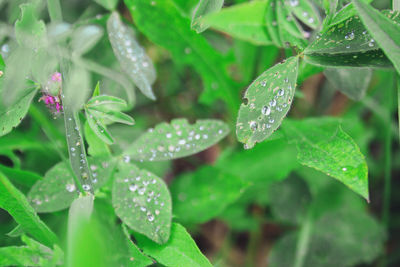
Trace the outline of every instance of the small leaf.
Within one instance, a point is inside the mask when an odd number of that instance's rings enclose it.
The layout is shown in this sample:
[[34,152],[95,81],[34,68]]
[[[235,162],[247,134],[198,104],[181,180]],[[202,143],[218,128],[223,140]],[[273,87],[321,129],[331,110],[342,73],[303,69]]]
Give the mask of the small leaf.
[[87,121],[86,122],[84,126],[84,133],[85,139],[88,144],[88,153],[89,155],[94,157],[98,156],[103,157],[101,156],[106,156],[106,157],[111,155],[111,152],[107,144],[102,141],[94,132],[90,127]]
[[92,95],[92,98],[96,97],[100,95],[100,82],[98,81]]
[[[400,11],[392,11],[384,15],[370,6],[358,0],[353,0],[354,5],[358,12],[364,25],[365,25],[369,32],[393,64],[398,73],[400,73],[400,21],[399,14],[400,16]],[[398,18],[395,20],[393,19]]]
[[335,178],[363,197],[368,200],[368,171],[366,162],[356,143],[352,140],[350,136],[343,131],[340,126],[337,119],[331,118],[323,118],[319,119],[308,119],[300,121],[288,121],[283,125],[283,129],[288,139],[297,144],[298,154],[298,159],[301,164],[314,168],[325,173],[330,176]]
[[186,173],[175,179],[170,187],[173,203],[173,214],[178,217],[179,221],[187,223],[203,223],[217,216],[230,204],[237,200],[247,185],[238,177],[221,171],[214,167],[206,166],[191,173]]
[[88,123],[90,127],[93,131],[101,140],[107,144],[111,144],[115,143],[113,138],[109,132],[106,127],[100,120],[97,116],[92,113],[89,109],[85,109],[86,118]]
[[96,2],[102,6],[106,9],[110,10],[111,11],[115,10],[116,7],[118,3],[118,0],[95,0],[95,2]]
[[[332,27],[328,30],[317,36],[314,42],[308,46],[304,52],[305,54],[305,60],[312,64],[324,66],[331,66],[338,67],[342,66],[346,67],[388,67],[392,66],[391,63],[377,44],[375,40],[365,28],[358,16],[354,16]],[[394,16],[387,12],[385,12],[385,16],[390,17],[393,22],[394,23],[400,22],[400,17]]]
[[232,7],[223,8],[220,12],[207,15],[200,21],[218,30],[228,34],[236,38],[244,40],[256,44],[265,45],[272,44],[271,38],[265,28],[265,16],[268,4],[268,1],[253,1],[230,6]]
[[25,231],[37,240],[47,246],[51,247],[57,243],[57,237],[40,219],[37,215],[32,207],[30,206],[28,201],[22,193],[16,189],[4,175],[0,172],[0,207],[8,212],[21,227]]
[[125,100],[121,99],[117,97],[105,95],[100,95],[98,96],[92,97],[87,103],[87,107],[90,108],[101,108],[105,110],[113,110],[120,111],[126,109],[128,106]]
[[229,128],[224,122],[216,120],[199,120],[191,126],[186,119],[176,119],[171,121],[171,124],[163,123],[157,125],[155,129],[151,129],[140,137],[124,151],[124,155],[130,156],[131,158],[142,161],[155,161],[168,160],[188,156],[199,152],[217,143],[228,134]]
[[155,244],[155,243],[143,236],[135,235],[136,240],[138,241],[139,247],[143,250],[145,254],[149,255],[154,258],[160,263],[165,266],[174,267],[179,263],[179,266],[202,267],[210,267],[212,266],[208,259],[203,255],[190,235],[182,225],[173,222],[171,230],[171,236],[169,240],[166,244],[162,245]]
[[138,169],[135,165],[122,163],[118,167],[118,171],[114,176],[114,180],[112,192],[112,200],[113,206],[118,217],[133,230],[146,236],[152,240],[160,244],[167,242],[170,236],[171,221],[172,217],[171,204],[171,198],[167,187],[163,180],[148,171]]
[[344,69],[334,68],[328,68],[323,71],[328,80],[335,88],[343,93],[350,98],[356,101],[361,100],[364,96],[371,80],[372,74],[372,70],[363,68],[348,68]]
[[107,22],[107,29],[109,38],[115,55],[120,63],[122,68],[128,75],[145,96],[153,100],[156,99],[151,86],[154,82],[156,78],[156,74],[155,69],[151,60],[146,54],[143,48],[139,46],[138,42],[135,39],[133,31],[122,23],[122,22],[117,12],[113,12]]
[[309,0],[284,0],[284,3],[285,7],[289,8],[298,19],[310,28],[315,29],[319,26],[320,20],[319,15],[318,17],[318,12],[313,5]]
[[104,33],[102,28],[96,25],[83,25],[73,31],[71,38],[71,47],[74,54],[79,55],[85,54],[85,53],[89,51],[96,45],[103,35]]
[[129,125],[133,125],[135,123],[133,118],[128,115],[118,111],[114,111],[110,110],[109,111],[105,111],[102,109],[94,108],[88,108],[89,111],[90,109],[90,114],[92,114],[98,118],[101,119],[105,119],[109,120],[113,122],[117,122]]
[[206,30],[206,29],[210,26],[201,19],[205,16],[209,14],[216,13],[222,8],[224,1],[225,0],[199,0],[199,2],[194,11],[192,19],[191,26],[192,29],[196,30],[197,33],[200,33]]
[[277,129],[288,112],[293,99],[296,85],[298,66],[298,57],[291,57],[284,62],[276,65],[266,71],[257,78],[247,89],[244,97],[247,102],[241,105],[236,126],[237,137],[240,142],[245,143],[245,148],[252,148],[256,143],[264,140],[268,137]]
[[[78,191],[74,182],[74,180],[69,169],[68,163],[60,162],[51,168],[45,175],[44,179],[38,181],[31,189],[27,196],[31,204],[37,212],[52,212],[62,210],[68,208],[72,202],[78,195]],[[115,167],[115,162],[104,157],[102,158],[89,158],[89,163],[93,178],[92,182],[94,189],[98,189],[104,185],[110,179]]]

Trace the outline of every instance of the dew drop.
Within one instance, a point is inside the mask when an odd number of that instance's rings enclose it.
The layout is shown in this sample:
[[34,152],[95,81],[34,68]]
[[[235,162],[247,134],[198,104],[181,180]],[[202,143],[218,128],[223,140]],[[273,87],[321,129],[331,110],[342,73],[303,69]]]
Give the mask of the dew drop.
[[130,186],[129,184],[129,190],[133,192],[135,192],[138,188],[139,187],[135,184],[131,184]]
[[251,121],[250,124],[250,128],[252,131],[256,131],[258,127],[258,126],[257,122],[253,121]]
[[263,115],[268,116],[271,112],[271,108],[268,106],[263,106],[262,110],[261,111],[261,112]]
[[91,185],[85,184],[81,186],[83,187],[82,188],[86,191],[89,191],[91,187],[89,186]]
[[277,106],[276,105],[276,100],[274,99],[270,101],[269,104],[271,107]]
[[171,138],[172,136],[172,134],[171,133],[167,133],[166,136],[166,138]]
[[150,222],[154,221],[155,218],[154,217],[152,214],[148,213],[147,216],[148,221],[150,221]]
[[353,40],[355,37],[355,36],[354,32],[351,32],[345,35],[345,39],[349,41]]
[[75,185],[76,184],[67,184],[66,186],[66,190],[69,192],[74,192],[76,188]]
[[283,89],[279,89],[277,93],[278,96],[283,96],[285,92],[284,91]]
[[374,47],[375,45],[375,40],[373,39],[372,38],[368,44],[369,47]]
[[267,82],[265,80],[261,82],[261,84],[264,88],[266,86]]

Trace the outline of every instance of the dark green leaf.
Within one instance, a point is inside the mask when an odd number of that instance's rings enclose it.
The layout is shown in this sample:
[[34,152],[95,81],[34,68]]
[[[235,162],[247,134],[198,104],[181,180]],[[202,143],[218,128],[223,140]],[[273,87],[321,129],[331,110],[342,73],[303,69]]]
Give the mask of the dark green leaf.
[[143,250],[145,254],[149,255],[157,260],[157,262],[169,267],[175,267],[179,262],[179,266],[186,267],[211,267],[212,265],[208,260],[201,252],[194,241],[184,227],[177,223],[173,223],[171,229],[171,236],[169,240],[166,244],[162,245],[155,244],[155,243],[145,237],[138,235],[134,235],[139,245]]
[[250,85],[246,92],[244,97],[247,103],[242,104],[240,108],[236,128],[237,137],[240,142],[245,143],[245,148],[252,148],[256,143],[264,140],[272,134],[280,125],[290,108],[294,95],[296,84],[298,68],[298,57],[291,57],[284,62],[276,65],[263,73]]
[[138,169],[135,165],[124,163],[118,165],[118,171],[114,176],[115,178],[112,191],[112,202],[117,216],[127,225],[133,230],[146,236],[156,242],[160,244],[167,242],[170,236],[171,221],[172,217],[171,204],[171,198],[167,187],[163,180],[148,171]]
[[47,246],[51,247],[57,243],[57,237],[40,219],[37,215],[32,207],[30,206],[28,201],[22,193],[16,189],[2,173],[0,173],[0,207],[8,212],[21,227],[22,229],[40,242]]
[[42,179],[42,177],[34,172],[23,170],[12,168],[1,165],[0,166],[0,171],[10,179],[13,183],[17,185],[25,188],[29,188],[33,186],[36,182]]
[[151,129],[140,137],[124,151],[124,155],[131,157],[133,159],[147,161],[153,161],[168,160],[188,156],[199,152],[217,143],[228,134],[229,130],[228,126],[224,122],[217,120],[199,120],[191,126],[186,119],[174,119],[170,124],[164,123],[158,124],[155,129]]

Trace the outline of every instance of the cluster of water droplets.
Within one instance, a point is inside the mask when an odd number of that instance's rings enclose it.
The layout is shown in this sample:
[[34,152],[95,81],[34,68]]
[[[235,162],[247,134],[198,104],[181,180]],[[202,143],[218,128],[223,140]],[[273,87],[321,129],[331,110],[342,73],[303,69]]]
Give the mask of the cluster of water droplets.
[[[134,143],[126,152],[128,154],[132,154],[133,157],[142,161],[145,160],[151,161],[156,160],[163,160],[186,156],[200,151],[214,144],[224,137],[225,137],[228,132],[228,128],[223,122],[215,120],[205,120],[199,121],[195,124],[191,125],[184,119],[177,119],[179,120],[174,120],[169,124],[163,123],[156,126],[155,129],[151,128]],[[125,155],[125,161],[129,161],[130,157]]]
[[132,29],[123,24],[118,14],[114,12],[111,15],[107,23],[108,34],[114,53],[121,65],[123,71],[125,71],[144,94],[150,98],[155,99],[154,95],[151,88],[151,84],[155,82],[156,76],[155,69],[150,59],[146,54],[144,50],[135,39],[135,37]]

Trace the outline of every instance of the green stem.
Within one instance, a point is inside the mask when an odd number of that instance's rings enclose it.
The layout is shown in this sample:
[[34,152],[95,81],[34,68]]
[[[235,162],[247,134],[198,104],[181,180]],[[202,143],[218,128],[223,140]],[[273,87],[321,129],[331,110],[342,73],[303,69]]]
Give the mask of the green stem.
[[311,235],[312,225],[312,218],[311,213],[309,213],[303,222],[300,231],[296,247],[296,251],[294,263],[294,267],[302,267],[304,264],[305,259],[307,254],[309,243]]
[[47,6],[49,15],[52,22],[60,22],[63,20],[62,15],[61,7],[60,2],[59,0],[47,0]]

